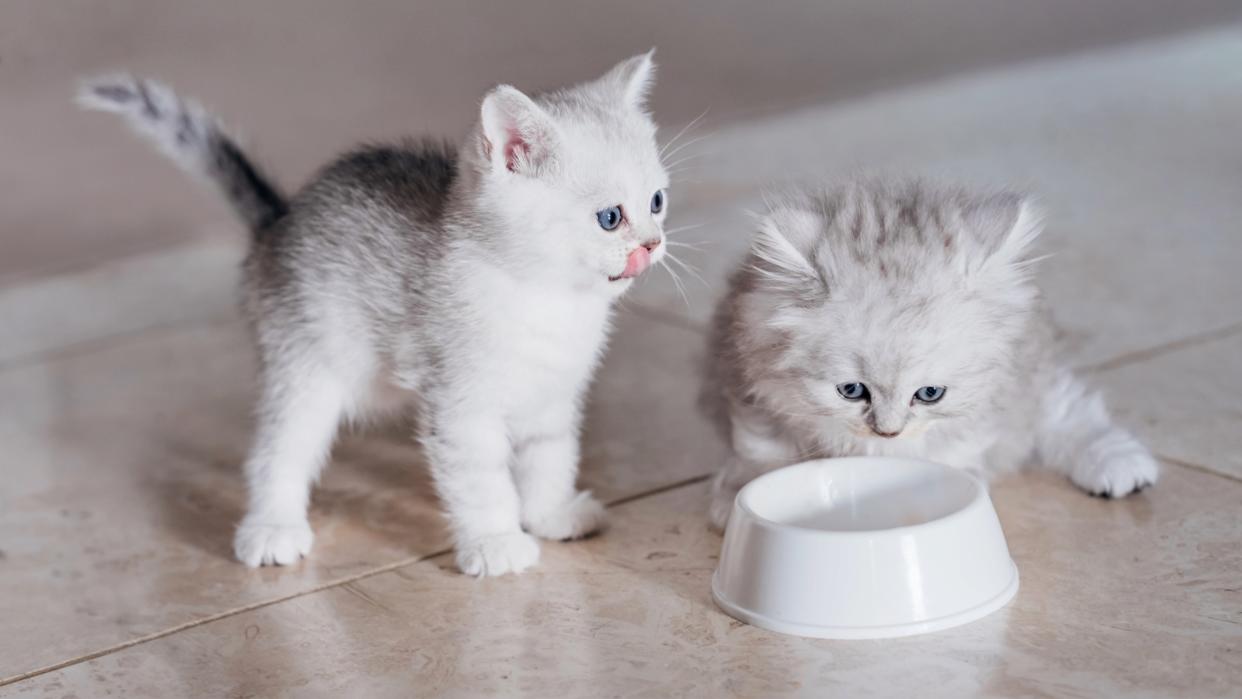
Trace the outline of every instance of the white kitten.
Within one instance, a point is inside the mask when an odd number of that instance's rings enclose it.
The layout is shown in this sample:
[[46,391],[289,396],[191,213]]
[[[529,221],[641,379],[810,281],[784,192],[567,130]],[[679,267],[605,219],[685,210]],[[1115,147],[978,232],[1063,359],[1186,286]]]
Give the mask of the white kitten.
[[429,142],[362,148],[336,161],[287,201],[205,112],[158,84],[124,76],[85,85],[80,98],[87,106],[118,112],[187,170],[217,185],[255,232],[246,267],[246,307],[262,358],[263,384],[255,443],[245,466],[250,488],[249,509],[236,534],[235,554],[248,565],[293,563],[310,550],[313,536],[306,516],[309,496],[341,422],[415,403],[419,430],[449,522],[461,571],[477,576],[521,571],[538,561],[536,537],[571,540],[601,527],[605,510],[590,494],[576,490],[582,398],[605,345],[612,303],[645,268],[663,258],[667,178],[644,102],[655,72],[650,52],[624,61],[598,80],[533,98],[508,85],[495,88],[483,98],[479,121],[459,149]]
[[1040,295],[1031,278],[1030,247],[1041,227],[1029,203],[1013,194],[983,194],[907,181],[866,180],[791,195],[771,206],[743,266],[732,277],[728,294],[717,309],[711,343],[712,361],[702,400],[729,440],[734,452],[713,480],[710,518],[723,529],[738,488],[762,472],[809,458],[856,455],[918,456],[987,474],[1017,468],[1033,458],[1094,494],[1118,498],[1155,482],[1159,470],[1153,458],[1128,432],[1112,424],[1101,400],[1055,363],[1052,334]]

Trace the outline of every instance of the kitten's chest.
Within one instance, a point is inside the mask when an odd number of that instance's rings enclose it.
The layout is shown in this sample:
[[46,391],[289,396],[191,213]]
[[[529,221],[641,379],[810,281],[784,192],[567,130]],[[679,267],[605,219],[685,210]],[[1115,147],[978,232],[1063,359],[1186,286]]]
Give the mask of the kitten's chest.
[[607,302],[598,298],[578,296],[561,289],[521,288],[500,296],[489,311],[492,342],[497,348],[494,367],[507,387],[508,394],[515,403],[543,402],[551,398],[577,394],[588,381],[598,362],[606,340],[610,309]]

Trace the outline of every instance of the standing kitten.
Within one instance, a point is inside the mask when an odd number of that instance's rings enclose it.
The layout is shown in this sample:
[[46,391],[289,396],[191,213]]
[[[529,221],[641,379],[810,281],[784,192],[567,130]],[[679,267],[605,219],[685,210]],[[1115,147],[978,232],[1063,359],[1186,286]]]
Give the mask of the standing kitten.
[[459,569],[477,576],[518,572],[538,562],[538,537],[559,540],[581,537],[601,528],[605,510],[589,493],[576,491],[582,399],[605,346],[612,304],[639,274],[662,258],[668,177],[656,145],[654,124],[643,106],[655,72],[650,52],[622,62],[598,80],[532,98],[507,84],[493,89],[482,100],[480,119],[459,149],[430,142],[360,148],[336,161],[287,201],[204,111],[156,83],[123,76],[85,85],[80,101],[90,107],[116,112],[187,170],[218,186],[253,231],[253,245],[245,265],[245,307],[261,354],[262,384],[256,439],[245,466],[250,491],[248,511],[235,535],[235,555],[248,565],[293,563],[310,551],[313,537],[307,518],[308,499],[341,422],[415,404],[419,431],[452,532]]
[[712,362],[702,401],[732,443],[733,453],[714,478],[710,518],[717,527],[725,526],[738,488],[764,471],[810,458],[857,455],[917,456],[984,473],[1011,470],[1034,458],[1092,494],[1118,498],[1154,483],[1159,469],[1152,457],[1128,432],[1112,424],[1101,399],[1055,362],[1051,328],[1033,276],[1029,249],[1041,227],[1029,204],[1013,194],[981,194],[906,181],[863,180],[836,188],[796,194],[775,204],[764,219],[744,265],[733,275],[728,294],[717,309],[711,341]]

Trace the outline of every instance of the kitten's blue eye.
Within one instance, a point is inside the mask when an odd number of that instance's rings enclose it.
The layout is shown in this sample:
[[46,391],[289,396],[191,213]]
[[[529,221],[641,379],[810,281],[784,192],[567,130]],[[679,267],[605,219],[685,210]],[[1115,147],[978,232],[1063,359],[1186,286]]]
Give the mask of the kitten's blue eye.
[[611,231],[617,228],[621,222],[623,217],[621,209],[618,205],[601,210],[596,213],[597,220],[601,228],[607,231]]
[[935,403],[941,400],[946,392],[946,388],[942,386],[924,386],[917,390],[914,396],[915,400],[927,404]]
[[836,386],[838,393],[847,400],[856,401],[869,398],[869,392],[866,386],[860,383],[844,383]]
[[665,201],[665,196],[663,190],[657,190],[651,200],[651,213],[659,213],[664,209]]

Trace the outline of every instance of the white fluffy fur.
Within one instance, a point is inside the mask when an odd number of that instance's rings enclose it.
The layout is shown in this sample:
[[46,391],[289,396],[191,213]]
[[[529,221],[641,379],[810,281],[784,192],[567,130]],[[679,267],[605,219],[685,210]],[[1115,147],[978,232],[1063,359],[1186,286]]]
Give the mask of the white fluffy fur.
[[[537,537],[560,540],[583,537],[604,525],[604,509],[590,494],[576,490],[582,398],[605,347],[612,302],[631,285],[631,280],[612,281],[625,270],[627,254],[643,242],[663,243],[663,214],[649,213],[651,194],[669,184],[656,150],[655,129],[639,100],[654,70],[649,53],[624,62],[600,80],[533,99],[511,86],[499,86],[483,98],[478,127],[462,149],[461,204],[445,217],[453,247],[434,274],[446,285],[438,304],[451,314],[460,336],[429,378],[426,359],[401,356],[423,351],[418,329],[411,328],[393,353],[355,323],[355,308],[336,308],[326,299],[323,313],[329,353],[312,359],[320,368],[294,372],[302,377],[297,401],[278,399],[271,418],[288,424],[261,431],[248,467],[252,505],[237,534],[237,555],[248,564],[292,562],[311,547],[306,518],[307,485],[319,469],[340,415],[366,415],[374,410],[377,385],[420,402],[423,441],[454,540],[458,567],[466,574],[479,576],[521,572],[539,560]],[[619,203],[627,210],[627,222],[615,232],[600,231],[593,212]],[[651,255],[655,263],[665,254],[662,244]],[[432,392],[419,389],[430,382],[440,387]]]
[[[767,470],[817,456],[896,455],[928,458],[988,475],[1036,462],[1065,474],[1085,491],[1118,498],[1156,481],[1156,460],[1127,432],[1112,424],[1102,400],[1055,362],[1051,329],[1032,278],[1030,249],[1040,230],[1038,213],[1018,196],[981,194],[911,182],[860,181],[786,197],[761,222],[750,255],[718,311],[712,343],[714,364],[703,396],[731,440],[733,454],[715,476],[710,514],[713,524],[724,527],[739,487]],[[865,383],[870,399],[850,402],[837,392],[838,384]],[[947,386],[944,398],[931,405],[912,399],[921,386]]]
[[[158,84],[122,77],[94,82],[82,92],[86,105],[122,113],[133,127],[189,171],[216,180],[258,230],[247,268],[247,311],[255,327],[264,373],[255,441],[245,466],[250,504],[235,536],[235,553],[246,565],[289,564],[308,554],[314,538],[306,516],[311,487],[325,463],[340,422],[415,406],[419,431],[464,573],[481,576],[523,571],[539,559],[537,538],[572,539],[597,531],[604,523],[604,507],[576,485],[583,397],[605,347],[613,303],[633,282],[621,277],[630,253],[646,245],[653,266],[665,256],[663,225],[667,210],[651,213],[651,196],[669,185],[644,100],[655,72],[650,52],[624,61],[598,80],[531,98],[511,86],[496,87],[482,100],[479,122],[456,153],[407,146],[357,152],[328,168],[289,203],[289,210],[203,112]],[[626,220],[614,231],[601,230],[594,212],[620,205]],[[246,214],[245,195],[261,190],[263,207]],[[200,139],[178,134],[185,122],[205,132]],[[418,201],[410,192],[424,190],[437,201]]]

